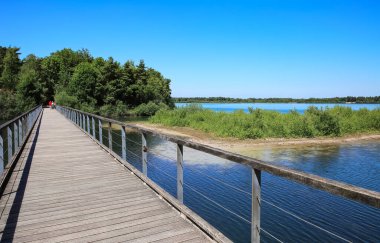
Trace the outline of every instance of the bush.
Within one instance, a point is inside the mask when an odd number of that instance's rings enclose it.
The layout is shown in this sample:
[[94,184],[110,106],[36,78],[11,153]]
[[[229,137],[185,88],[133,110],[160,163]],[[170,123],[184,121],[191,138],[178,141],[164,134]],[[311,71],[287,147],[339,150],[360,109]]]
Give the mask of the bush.
[[168,110],[169,108],[166,104],[162,103],[157,104],[151,101],[146,104],[141,104],[135,108],[133,110],[133,114],[140,116],[151,116],[155,114],[156,114],[157,111],[162,110]]
[[78,100],[76,96],[69,95],[66,91],[59,91],[55,96],[55,102],[59,105],[66,106],[74,108],[80,108]]
[[119,101],[115,104],[117,105],[105,105],[101,107],[100,107],[99,111],[102,116],[117,118],[124,117],[128,115],[128,107],[123,102]]

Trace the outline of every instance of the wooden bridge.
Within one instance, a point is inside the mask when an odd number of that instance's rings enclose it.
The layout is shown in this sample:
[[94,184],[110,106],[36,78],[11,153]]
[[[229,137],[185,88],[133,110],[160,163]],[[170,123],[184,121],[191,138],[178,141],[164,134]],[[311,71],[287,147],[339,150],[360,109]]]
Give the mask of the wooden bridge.
[[55,110],[45,109],[42,116],[35,126],[0,200],[1,214],[0,223],[1,233],[1,242],[13,241],[20,242],[74,242],[90,242],[94,241],[115,242],[133,241],[138,242],[207,242],[211,240],[205,233],[184,217],[161,197],[118,162],[76,127]]
[[[68,108],[58,107],[58,111],[38,107],[0,126],[0,169],[2,169],[0,207],[1,211],[0,222],[1,242],[91,242],[95,241],[114,242],[207,242],[211,241],[226,242],[230,240],[183,204],[183,146],[189,147],[252,167],[252,195],[251,236],[252,242],[260,242],[260,191],[262,170],[288,179],[378,208],[380,207],[380,193],[274,165],[200,144],[161,134],[95,115]],[[152,182],[147,175],[147,146],[145,138],[147,134],[155,135],[177,144],[177,199]],[[143,168],[141,172],[126,162],[125,137],[125,130],[127,126],[142,133],[142,148]],[[112,152],[112,123],[121,125],[122,149],[122,156]],[[104,146],[102,122],[108,122],[108,146]],[[98,138],[95,131],[99,131]]]

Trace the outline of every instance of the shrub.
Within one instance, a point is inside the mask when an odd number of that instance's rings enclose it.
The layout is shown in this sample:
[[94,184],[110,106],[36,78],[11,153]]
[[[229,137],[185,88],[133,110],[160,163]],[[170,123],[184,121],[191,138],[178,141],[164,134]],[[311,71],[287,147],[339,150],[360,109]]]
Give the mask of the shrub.
[[233,137],[243,139],[250,138],[254,139],[258,138],[279,137],[293,137],[340,136],[346,134],[352,134],[366,132],[380,132],[380,109],[370,111],[366,109],[362,109],[358,111],[354,111],[350,108],[341,107],[325,108],[309,107],[303,115],[295,111],[284,114],[277,112],[250,108],[248,114],[241,111],[237,111],[232,113],[216,112],[205,109],[198,105],[191,105],[171,110],[160,110],[148,120],[153,123],[157,123],[169,126],[191,127],[197,129],[222,137]]
[[133,113],[139,116],[150,116],[154,115],[157,111],[162,110],[166,110],[170,108],[166,105],[167,104],[161,103],[157,104],[151,101],[146,104],[145,103],[141,104],[135,108],[133,109]]

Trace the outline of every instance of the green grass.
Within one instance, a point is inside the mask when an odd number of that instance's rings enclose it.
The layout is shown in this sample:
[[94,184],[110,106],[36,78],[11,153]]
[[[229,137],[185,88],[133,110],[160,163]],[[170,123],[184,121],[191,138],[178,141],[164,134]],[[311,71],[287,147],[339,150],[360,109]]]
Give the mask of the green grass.
[[249,113],[245,113],[241,110],[232,113],[218,112],[205,109],[198,105],[190,105],[185,107],[172,110],[161,110],[149,119],[150,122],[167,126],[188,127],[196,129],[213,134],[220,137],[231,137],[243,139],[250,138],[254,139],[261,138],[306,138],[327,136],[334,137],[358,134],[373,134],[380,133],[380,109],[370,110],[366,109],[362,109],[355,111],[348,107],[337,106],[333,108],[323,108],[319,109],[312,106],[307,109],[303,115],[295,111],[284,114],[277,112],[258,109],[249,109]]

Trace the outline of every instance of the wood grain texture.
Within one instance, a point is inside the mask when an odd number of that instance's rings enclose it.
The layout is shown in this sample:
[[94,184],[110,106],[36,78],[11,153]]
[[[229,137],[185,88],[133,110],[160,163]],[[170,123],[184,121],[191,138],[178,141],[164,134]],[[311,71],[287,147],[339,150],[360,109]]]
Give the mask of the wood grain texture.
[[0,201],[0,215],[1,242],[91,242],[95,241],[114,242],[132,241],[137,242],[175,242],[191,240],[197,242],[207,242],[211,241],[201,230],[188,221],[182,218],[177,210],[173,209],[167,202],[159,198],[157,194],[113,159],[73,124],[55,110],[45,109],[40,123],[35,127],[15,168]]

